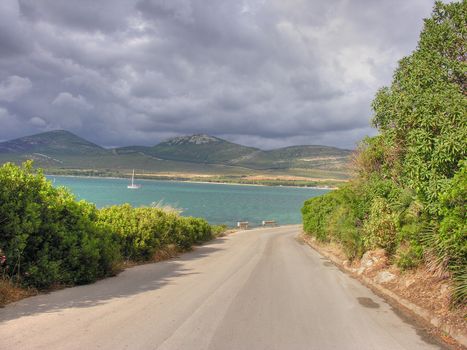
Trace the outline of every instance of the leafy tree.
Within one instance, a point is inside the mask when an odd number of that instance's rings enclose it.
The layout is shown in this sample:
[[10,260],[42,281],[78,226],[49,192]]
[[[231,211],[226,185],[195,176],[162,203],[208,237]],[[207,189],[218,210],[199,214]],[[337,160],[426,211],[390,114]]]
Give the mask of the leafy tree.
[[436,2],[432,17],[427,19],[417,48],[413,54],[401,60],[394,74],[394,79],[390,87],[384,88],[379,91],[373,103],[374,112],[373,125],[381,131],[381,151],[384,155],[383,176],[392,178],[397,182],[413,189],[427,205],[429,211],[437,214],[440,196],[448,181],[459,169],[459,161],[465,159],[467,152],[467,101],[466,97],[467,77],[466,49],[467,35],[467,1],[448,3]]
[[[399,266],[407,268],[413,267],[425,257],[428,263],[451,273],[455,285],[453,302],[465,303],[467,294],[467,239],[465,202],[466,198],[467,114],[467,51],[467,0],[446,4],[436,1],[431,19],[426,19],[417,48],[411,55],[402,59],[394,74],[392,84],[379,90],[373,102],[374,116],[371,123],[381,132],[378,136],[364,139],[361,143],[354,163],[357,175],[348,186],[333,193],[306,201],[302,211],[305,231],[323,240],[335,240],[341,243],[350,258],[361,255],[365,249],[382,247],[395,256]],[[353,232],[348,226],[353,224]]]

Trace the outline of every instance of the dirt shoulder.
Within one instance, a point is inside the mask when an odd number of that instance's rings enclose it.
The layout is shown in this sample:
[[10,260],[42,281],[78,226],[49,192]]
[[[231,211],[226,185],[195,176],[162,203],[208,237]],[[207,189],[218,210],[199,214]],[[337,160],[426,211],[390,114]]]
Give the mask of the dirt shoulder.
[[387,300],[392,305],[402,312],[413,316],[429,328],[430,333],[442,339],[456,349],[467,349],[467,305],[453,310],[450,306],[449,298],[451,286],[447,276],[437,276],[430,272],[423,266],[415,270],[407,271],[402,271],[395,266],[390,264],[384,250],[376,250],[365,253],[362,259],[351,262],[347,260],[341,248],[335,243],[324,244],[303,233],[300,238],[318,252],[328,258],[342,270],[356,278]]

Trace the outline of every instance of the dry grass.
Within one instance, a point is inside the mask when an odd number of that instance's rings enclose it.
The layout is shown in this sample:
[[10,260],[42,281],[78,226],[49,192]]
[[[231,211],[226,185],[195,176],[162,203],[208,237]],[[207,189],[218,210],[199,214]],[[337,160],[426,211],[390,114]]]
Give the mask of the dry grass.
[[184,252],[178,248],[173,244],[169,244],[157,250],[153,255],[152,259],[145,261],[138,261],[126,260],[121,263],[117,270],[117,274],[128,268],[134,267],[136,266],[149,264],[157,262],[161,262],[167,260],[177,257]]
[[170,259],[179,256],[180,252],[178,248],[173,244],[170,244],[161,249],[158,250],[154,255],[153,260],[154,262],[158,262]]
[[[210,178],[223,176],[220,174],[209,174],[195,173],[173,172],[145,172],[143,173],[136,174],[134,175],[143,178],[149,176],[155,176],[163,178],[165,177],[168,178],[186,178],[190,179],[199,178]],[[130,176],[133,174],[131,173],[127,173],[124,175]]]
[[163,210],[164,212],[171,213],[181,214],[183,210],[179,208],[177,208],[171,205],[163,203],[163,200],[161,200],[157,202],[153,202],[151,205],[151,207]]
[[4,307],[6,304],[17,301],[24,298],[29,296],[36,295],[37,291],[33,289],[26,289],[18,287],[9,280],[5,279],[0,279],[0,307]]
[[347,179],[327,178],[306,177],[302,176],[286,175],[250,175],[252,176],[247,176],[243,178],[244,180],[259,181],[264,181],[268,180],[277,181],[307,181],[324,182],[329,181],[340,182],[344,183],[349,181]]

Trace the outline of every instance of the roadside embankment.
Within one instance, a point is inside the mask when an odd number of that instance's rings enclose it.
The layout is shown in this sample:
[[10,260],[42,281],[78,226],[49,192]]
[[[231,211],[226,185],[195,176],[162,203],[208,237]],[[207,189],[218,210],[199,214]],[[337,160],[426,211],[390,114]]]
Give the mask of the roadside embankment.
[[128,204],[119,205],[97,209],[95,205],[84,200],[79,201],[65,188],[55,188],[40,171],[33,170],[31,163],[26,163],[21,167],[8,163],[0,167],[0,242],[0,305],[16,300],[41,290],[46,291],[67,286],[86,284],[118,273],[125,266],[158,260],[178,252],[189,250],[192,246],[209,240],[221,234],[225,228],[211,225],[204,219],[180,216],[178,211],[170,208],[150,207],[133,207]]
[[366,252],[361,259],[348,260],[341,247],[336,244],[319,242],[312,236],[303,233],[300,238],[311,247],[330,260],[342,270],[360,281],[399,309],[414,316],[430,328],[432,333],[459,349],[464,349],[467,345],[467,321],[465,317],[467,310],[466,305],[453,309],[450,300],[450,290],[452,286],[447,276],[438,276],[429,271],[426,267],[422,266],[415,270],[407,271],[402,271],[390,262],[384,250],[380,249]]
[[400,60],[390,85],[379,89],[372,103],[373,115],[371,123],[378,131],[377,135],[362,139],[352,159],[353,178],[337,190],[306,201],[302,209],[304,231],[321,243],[335,242],[344,252],[345,258],[336,261],[347,270],[369,284],[418,314],[431,324],[466,344],[467,322],[465,316],[467,309],[467,221],[467,120],[465,111],[467,104],[465,79],[452,79],[453,73],[465,77],[465,62],[459,60],[459,47],[465,53],[464,43],[456,39],[465,36],[467,1],[444,3],[436,0],[431,17],[426,19],[417,46],[410,55]]

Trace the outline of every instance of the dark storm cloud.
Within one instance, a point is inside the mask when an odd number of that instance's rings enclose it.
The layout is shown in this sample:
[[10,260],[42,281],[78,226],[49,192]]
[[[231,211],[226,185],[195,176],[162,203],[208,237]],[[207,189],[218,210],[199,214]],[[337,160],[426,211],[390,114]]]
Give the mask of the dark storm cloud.
[[428,17],[433,3],[428,0],[351,0],[316,1],[304,0],[251,0],[237,1],[215,0],[83,0],[74,2],[53,0],[1,0],[0,8],[0,140],[62,127],[103,145],[152,144],[171,136],[195,133],[209,133],[239,142],[266,148],[296,144],[324,144],[351,147],[364,135],[375,132],[367,125],[371,116],[370,103],[377,89],[390,81],[392,72],[399,59],[415,48],[423,17]]

